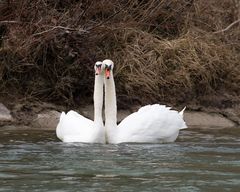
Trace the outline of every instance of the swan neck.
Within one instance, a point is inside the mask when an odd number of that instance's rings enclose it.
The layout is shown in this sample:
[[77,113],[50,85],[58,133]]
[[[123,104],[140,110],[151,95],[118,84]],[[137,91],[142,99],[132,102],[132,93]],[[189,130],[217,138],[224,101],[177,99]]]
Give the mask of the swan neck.
[[105,126],[108,133],[110,130],[110,129],[114,128],[118,125],[116,124],[117,120],[117,111],[116,94],[115,85],[114,80],[113,73],[111,70],[110,74],[110,78],[108,79],[105,78]]
[[103,103],[103,75],[95,75],[94,93],[93,99],[94,101],[94,121],[95,125],[99,125],[96,127],[103,127],[102,111]]

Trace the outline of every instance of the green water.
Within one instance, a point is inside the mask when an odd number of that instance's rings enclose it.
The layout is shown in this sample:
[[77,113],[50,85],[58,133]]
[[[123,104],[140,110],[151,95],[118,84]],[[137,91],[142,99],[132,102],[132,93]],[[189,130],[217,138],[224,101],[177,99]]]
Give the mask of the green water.
[[215,130],[187,129],[181,132],[176,142],[169,144],[125,144],[117,145],[83,144],[79,143],[71,144],[65,144],[58,141],[53,131],[37,131],[21,130],[17,131],[1,129],[0,134],[0,191],[8,192],[12,191],[35,192],[39,191],[58,192],[70,192],[79,191],[83,192],[106,191],[146,192],[159,191],[178,191],[182,192],[209,191],[240,191],[240,128],[235,129]]

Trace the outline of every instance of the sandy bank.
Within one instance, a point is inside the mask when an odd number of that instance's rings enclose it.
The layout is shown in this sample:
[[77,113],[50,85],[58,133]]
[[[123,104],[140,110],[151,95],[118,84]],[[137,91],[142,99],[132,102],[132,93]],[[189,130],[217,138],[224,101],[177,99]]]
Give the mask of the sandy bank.
[[[21,127],[32,129],[55,130],[60,117],[61,111],[68,111],[61,106],[56,106],[52,104],[46,103],[32,103],[18,104],[14,104],[8,108],[2,103],[0,103],[0,123],[1,127],[8,125],[12,126]],[[189,128],[198,128],[211,129],[216,128],[220,129],[227,128],[239,127],[240,123],[240,112],[239,108],[232,108],[222,109],[212,108],[194,109],[190,107],[184,112],[184,118]],[[78,109],[74,109],[86,117],[93,119],[93,105],[88,105]],[[123,110],[118,110],[118,123],[127,116],[138,109],[141,106],[134,106],[129,109]]]

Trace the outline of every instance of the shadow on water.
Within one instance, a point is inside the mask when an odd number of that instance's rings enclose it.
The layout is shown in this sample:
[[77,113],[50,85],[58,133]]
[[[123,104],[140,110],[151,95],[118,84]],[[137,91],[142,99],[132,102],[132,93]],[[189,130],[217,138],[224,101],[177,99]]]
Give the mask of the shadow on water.
[[167,144],[126,144],[114,145],[92,144],[75,143],[67,144],[59,142],[55,135],[54,131],[0,129],[0,191],[89,191],[180,191],[238,191],[240,184],[240,129],[236,128],[234,129],[224,129],[220,130],[214,129],[190,129],[181,131],[179,137],[175,143]]

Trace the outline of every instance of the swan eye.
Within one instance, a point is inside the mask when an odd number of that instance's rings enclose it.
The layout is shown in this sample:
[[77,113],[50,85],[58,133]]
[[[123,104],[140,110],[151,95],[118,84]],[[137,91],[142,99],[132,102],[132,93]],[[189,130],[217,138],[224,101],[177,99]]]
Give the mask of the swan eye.
[[99,75],[102,71],[102,64],[100,63],[101,64],[97,63],[99,64],[96,63],[95,65],[95,69],[96,75]]
[[111,70],[112,66],[113,65],[105,65],[105,69],[107,70]]
[[101,68],[102,64],[96,64],[96,68]]

